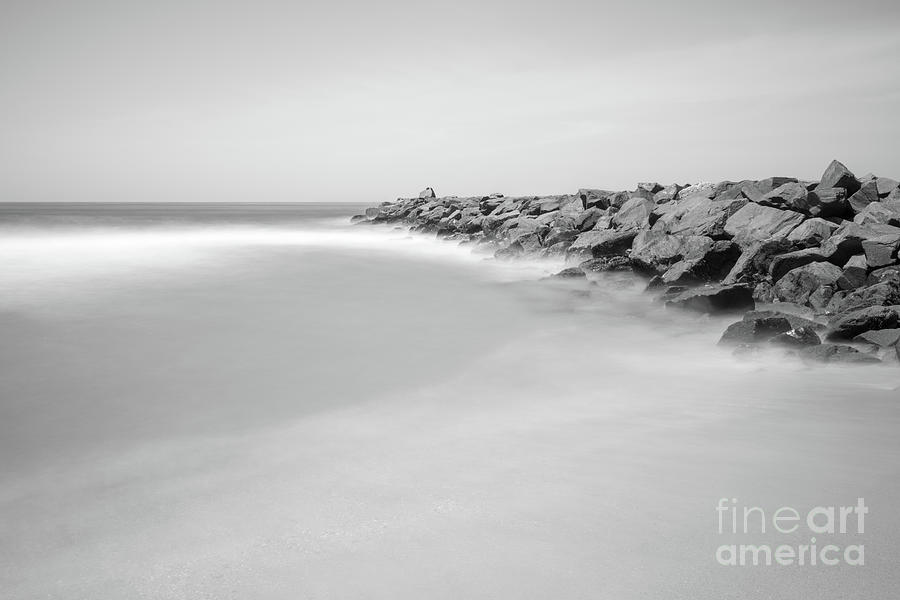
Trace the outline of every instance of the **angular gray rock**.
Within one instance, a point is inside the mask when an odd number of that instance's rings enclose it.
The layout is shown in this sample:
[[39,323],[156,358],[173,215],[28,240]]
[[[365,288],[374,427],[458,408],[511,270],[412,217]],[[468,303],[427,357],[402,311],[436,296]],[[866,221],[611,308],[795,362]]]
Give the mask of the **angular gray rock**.
[[633,241],[637,234],[637,230],[632,229],[627,231],[611,230],[593,230],[580,234],[571,245],[568,251],[568,255],[581,255],[586,254],[595,258],[603,256],[620,255],[630,248]]
[[834,188],[838,187],[846,190],[846,195],[850,196],[860,189],[861,184],[851,171],[845,165],[834,159],[827,168],[816,188]]
[[650,214],[656,206],[655,202],[651,199],[637,197],[631,199],[625,203],[613,218],[613,225],[620,229],[630,229],[637,230],[647,223]]
[[842,274],[842,270],[833,264],[822,262],[815,262],[794,269],[785,274],[775,285],[775,295],[779,300],[801,304],[807,304],[811,295],[822,286],[834,285]]
[[863,184],[858,191],[848,198],[848,202],[854,214],[858,214],[865,210],[867,206],[874,202],[878,202],[879,198],[876,180],[872,180]]
[[900,324],[900,306],[873,306],[853,311],[837,319],[831,324],[828,339],[837,340],[844,339],[849,340],[867,331],[898,328]]
[[879,235],[871,237],[862,241],[862,245],[866,258],[868,266],[873,269],[888,266],[897,262],[897,253],[900,246],[900,228],[891,228],[896,230],[889,232],[885,232]]
[[900,344],[900,329],[885,329],[868,331],[858,335],[853,340],[859,342],[872,344],[881,347],[891,347]]
[[769,269],[769,274],[775,283],[790,271],[796,268],[815,262],[826,262],[826,258],[821,252],[820,248],[806,248],[808,249],[799,250],[778,255],[773,257]]
[[421,199],[426,199],[435,198],[436,196],[434,191],[431,187],[427,187],[421,192],[420,192],[418,197]]
[[847,215],[849,210],[849,204],[847,200],[847,189],[840,187],[822,187],[820,186],[809,192],[805,199],[797,202],[792,208],[801,211],[814,217],[841,217]]
[[782,210],[753,203],[749,203],[737,211],[726,220],[724,231],[734,238],[737,243],[744,247],[748,246],[754,242],[782,239],[786,238],[792,230],[804,220],[804,215],[795,212]]
[[847,291],[856,289],[866,284],[868,268],[865,255],[856,255],[847,261],[844,266],[842,274],[837,281],[838,288]]
[[825,240],[829,238],[838,227],[838,225],[821,218],[809,218],[799,225],[787,236],[787,240],[799,246],[808,247],[819,246]]
[[719,341],[719,345],[734,345],[748,343],[759,343],[769,340],[778,334],[792,330],[790,322],[782,316],[762,316],[754,319],[744,319],[730,325],[724,332]]
[[742,284],[730,285],[732,286],[714,285],[683,291],[666,302],[667,307],[677,308],[707,313],[731,312],[745,310],[752,310],[755,306],[750,287]]

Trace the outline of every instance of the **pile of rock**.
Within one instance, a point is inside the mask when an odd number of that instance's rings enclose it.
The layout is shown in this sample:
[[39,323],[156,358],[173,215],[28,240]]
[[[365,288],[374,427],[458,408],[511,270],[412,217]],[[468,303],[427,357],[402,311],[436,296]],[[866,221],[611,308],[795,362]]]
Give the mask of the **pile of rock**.
[[[649,278],[649,286],[671,307],[707,312],[751,311],[723,335],[722,344],[735,344],[742,350],[769,343],[802,349],[803,355],[829,361],[870,361],[900,354],[900,182],[871,174],[858,178],[839,161],[832,161],[818,182],[785,177],[688,185],[642,183],[632,192],[581,188],[576,194],[538,197],[437,197],[430,187],[415,198],[387,202],[352,219],[361,223],[402,223],[419,232],[432,232],[442,238],[473,244],[503,259],[527,256],[561,257],[584,272],[630,269]],[[754,311],[758,304],[768,305],[765,311]]]

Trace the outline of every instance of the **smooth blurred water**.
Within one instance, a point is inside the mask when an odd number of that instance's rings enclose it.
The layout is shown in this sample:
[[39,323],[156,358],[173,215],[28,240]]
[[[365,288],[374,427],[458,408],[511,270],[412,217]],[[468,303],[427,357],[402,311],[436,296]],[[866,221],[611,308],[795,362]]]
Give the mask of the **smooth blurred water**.
[[[0,596],[12,598],[844,598],[887,598],[900,583],[897,573],[900,487],[900,367],[811,368],[778,354],[741,362],[714,345],[727,321],[667,311],[642,293],[643,283],[619,274],[591,283],[539,280],[560,267],[551,263],[499,263],[460,247],[395,230],[346,223],[361,205],[2,205],[0,218]],[[769,509],[855,503],[861,495],[868,505],[865,567],[726,567],[719,565],[716,504],[722,497]]]

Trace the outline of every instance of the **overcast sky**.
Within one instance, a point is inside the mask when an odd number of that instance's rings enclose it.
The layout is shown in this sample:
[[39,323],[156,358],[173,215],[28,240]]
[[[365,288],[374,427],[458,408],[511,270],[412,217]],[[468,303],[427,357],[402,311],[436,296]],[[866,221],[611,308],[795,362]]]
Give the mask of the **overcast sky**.
[[900,177],[900,4],[899,0],[656,1],[450,1],[408,0],[301,2],[1,1],[0,15],[0,201],[198,201],[387,200],[433,186],[440,195],[569,193],[580,187],[632,188],[638,180],[685,181],[755,178],[784,174],[815,178],[837,157],[861,175],[867,171]]

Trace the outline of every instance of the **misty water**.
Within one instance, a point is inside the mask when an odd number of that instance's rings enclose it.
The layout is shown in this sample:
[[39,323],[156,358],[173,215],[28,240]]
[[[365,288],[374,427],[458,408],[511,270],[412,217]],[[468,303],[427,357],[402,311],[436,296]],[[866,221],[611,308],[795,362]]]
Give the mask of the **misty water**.
[[[462,247],[386,227],[350,226],[347,219],[360,205],[6,205],[0,208],[0,590],[2,598],[612,598],[890,598],[900,584],[900,434],[900,366],[814,367],[777,353],[740,360],[715,344],[728,321],[667,310],[642,291],[646,282],[615,273],[586,282],[542,281],[559,263],[502,263]],[[810,532],[719,534],[716,506],[724,498],[765,509],[855,505],[861,496],[869,508],[863,534],[818,535],[818,544],[865,544],[865,565],[723,566],[715,559],[718,546],[731,543],[810,544]]]

